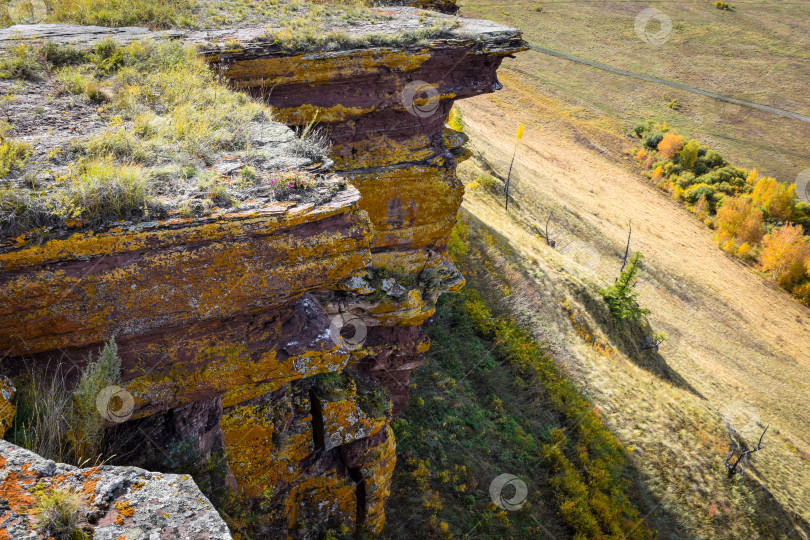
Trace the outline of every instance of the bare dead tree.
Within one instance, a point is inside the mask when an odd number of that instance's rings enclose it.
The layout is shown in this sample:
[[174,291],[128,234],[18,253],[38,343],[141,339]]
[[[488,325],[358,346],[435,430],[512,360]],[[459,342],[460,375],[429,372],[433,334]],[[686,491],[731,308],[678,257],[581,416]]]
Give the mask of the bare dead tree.
[[756,447],[749,449],[737,432],[729,425],[727,428],[729,432],[730,443],[730,452],[725,461],[728,477],[731,478],[738,474],[743,476],[745,466],[746,466],[752,454],[757,452],[763,448],[762,441],[770,425],[767,425],[760,437]]
[[511,181],[511,173],[515,159],[517,150],[521,139],[523,135],[524,129],[522,124],[517,128],[516,138],[516,142],[512,158],[510,162],[509,170],[507,176],[505,187],[505,210],[508,214],[509,192]]
[[641,342],[641,350],[651,350],[658,351],[660,346],[663,342],[667,341],[666,335],[662,333],[655,333],[650,336],[645,337]]
[[629,230],[627,239],[626,248],[623,259],[623,263],[620,270],[620,275],[622,271],[623,272],[627,263],[629,255],[631,237],[632,233],[632,220],[630,220],[629,225]]
[[516,153],[517,147],[515,149],[515,154],[513,154],[512,160],[510,163],[509,171],[507,177],[505,185],[505,209],[508,213],[509,193],[510,186],[511,180],[511,172]]

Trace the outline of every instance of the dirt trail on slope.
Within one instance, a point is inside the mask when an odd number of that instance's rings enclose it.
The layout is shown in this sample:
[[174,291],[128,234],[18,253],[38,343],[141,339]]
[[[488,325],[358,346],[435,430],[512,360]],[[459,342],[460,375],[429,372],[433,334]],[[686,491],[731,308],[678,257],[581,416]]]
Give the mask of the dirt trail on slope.
[[[513,176],[516,214],[533,221],[541,231],[551,211],[555,213],[549,229],[560,245],[584,242],[590,252],[586,266],[607,285],[619,272],[630,219],[633,225],[632,248],[644,252],[645,268],[642,277],[649,280],[638,287],[640,305],[651,309],[650,322],[655,330],[667,333],[670,339],[660,350],[669,365],[709,402],[705,405],[731,420],[750,438],[767,423],[778,430],[768,454],[761,452],[760,468],[771,490],[780,491],[807,520],[810,509],[810,431],[810,310],[743,264],[717,249],[712,231],[664,193],[648,183],[618,151],[623,143],[619,137],[601,136],[597,141],[542,106],[532,107],[531,96],[522,91],[519,81],[504,80],[506,89],[499,95],[474,98],[460,104],[474,154],[494,164],[497,172],[504,176],[512,154],[515,129],[521,122],[527,127],[514,164],[518,179]],[[507,225],[510,220],[480,189],[468,190],[463,208],[504,236],[516,238]],[[539,238],[533,249],[547,249]],[[527,243],[524,236],[516,245]]]

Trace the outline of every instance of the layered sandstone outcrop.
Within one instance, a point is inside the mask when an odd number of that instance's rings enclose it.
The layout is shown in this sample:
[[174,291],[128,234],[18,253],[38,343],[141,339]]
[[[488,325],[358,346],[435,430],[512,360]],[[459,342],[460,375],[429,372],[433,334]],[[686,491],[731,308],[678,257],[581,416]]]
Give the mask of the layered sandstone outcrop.
[[[420,327],[433,315],[439,294],[461,288],[464,280],[446,256],[446,246],[464,190],[455,174],[456,160],[465,158],[463,135],[445,129],[445,120],[454,100],[498,90],[496,71],[502,59],[525,48],[517,30],[485,22],[446,18],[450,29],[439,38],[407,45],[359,46],[333,51],[293,53],[264,38],[262,29],[217,30],[215,45],[210,32],[172,33],[197,44],[198,50],[231,85],[271,104],[277,120],[297,129],[312,124],[332,140],[333,171],[348,183],[322,204],[285,203],[209,217],[130,224],[0,250],[0,355],[10,356],[3,363],[22,365],[24,357],[45,364],[54,355],[82,367],[88,354],[115,335],[123,362],[123,386],[132,397],[133,409],[124,424],[165,449],[190,436],[201,454],[224,449],[235,488],[261,516],[256,532],[267,537],[312,537],[328,529],[376,534],[382,530],[396,447],[389,421],[406,404],[410,372],[422,364],[430,343]],[[422,14],[412,8],[389,8],[387,26],[415,27]]]

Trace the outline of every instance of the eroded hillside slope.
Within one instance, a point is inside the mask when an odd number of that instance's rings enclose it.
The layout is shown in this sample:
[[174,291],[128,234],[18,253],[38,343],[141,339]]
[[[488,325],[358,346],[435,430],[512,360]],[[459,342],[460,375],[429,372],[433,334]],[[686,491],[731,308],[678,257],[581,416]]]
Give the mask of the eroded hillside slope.
[[[461,170],[468,187],[463,209],[472,230],[477,230],[483,250],[510,292],[505,302],[528,321],[585,388],[631,454],[653,496],[651,511],[670,511],[657,526],[664,531],[676,525],[699,537],[727,537],[743,534],[790,537],[806,533],[810,501],[807,426],[810,420],[806,397],[810,383],[810,312],[803,306],[745,266],[718,251],[709,230],[633,171],[622,157],[623,140],[604,131],[587,131],[545,101],[536,102],[528,82],[508,77],[502,96],[472,100],[462,106],[467,132],[474,142],[473,157]],[[595,292],[617,276],[631,219],[634,226],[631,247],[645,255],[639,303],[653,312],[649,318],[654,330],[668,334],[657,359],[614,329],[598,308],[602,300]],[[748,439],[756,438],[769,423],[769,446],[753,460],[748,483],[735,485],[726,480],[723,465],[729,444],[722,422],[729,422]],[[504,212],[501,176],[505,178],[514,144],[515,127],[527,124],[515,166],[509,216]],[[550,213],[549,235],[557,246],[552,250],[543,238]]]

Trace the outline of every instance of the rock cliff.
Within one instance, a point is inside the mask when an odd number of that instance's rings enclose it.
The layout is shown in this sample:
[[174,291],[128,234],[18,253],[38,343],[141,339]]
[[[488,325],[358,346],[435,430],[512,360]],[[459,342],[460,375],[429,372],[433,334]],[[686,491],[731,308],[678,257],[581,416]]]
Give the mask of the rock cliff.
[[[504,58],[525,48],[517,30],[481,21],[447,18],[454,26],[447,34],[424,43],[351,46],[341,50],[292,52],[265,38],[261,28],[170,33],[197,45],[198,52],[233,86],[272,106],[277,120],[297,130],[320,130],[332,142],[332,171],[342,179],[326,202],[273,203],[201,217],[118,224],[105,230],[76,230],[39,242],[6,243],[0,250],[0,355],[10,375],[29,359],[39,366],[83,366],[88,355],[114,336],[122,359],[123,389],[132,402],[117,429],[133,430],[163,449],[191,437],[201,455],[224,449],[232,483],[247,503],[261,508],[258,530],[263,537],[313,537],[327,529],[377,534],[382,531],[396,448],[389,421],[406,404],[410,372],[421,365],[430,343],[420,328],[433,315],[438,295],[460,288],[465,281],[446,256],[446,245],[464,192],[454,168],[465,157],[464,136],[443,125],[454,100],[498,90],[496,70]],[[68,41],[97,40],[76,27],[41,28],[30,33]],[[422,13],[409,7],[384,9],[393,26],[414,26]],[[117,39],[138,39],[143,31],[117,31]]]

